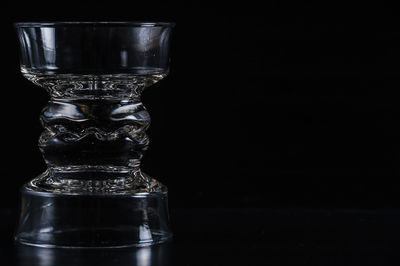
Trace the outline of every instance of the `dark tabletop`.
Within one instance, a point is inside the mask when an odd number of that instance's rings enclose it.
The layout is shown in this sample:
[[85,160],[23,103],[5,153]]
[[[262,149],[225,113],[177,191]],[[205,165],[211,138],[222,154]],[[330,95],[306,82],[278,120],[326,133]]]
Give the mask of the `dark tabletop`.
[[17,213],[13,210],[1,210],[0,215],[2,223],[0,232],[1,241],[0,253],[1,261],[0,265],[40,266],[55,265],[59,266],[66,265],[80,266],[101,265],[123,266],[136,265],[144,266],[153,265],[340,265],[400,265],[400,210],[392,209],[365,210],[263,209],[177,209],[170,211],[175,239],[170,243],[151,247],[122,249],[81,250],[71,249],[48,249],[20,246],[12,244],[12,237]]

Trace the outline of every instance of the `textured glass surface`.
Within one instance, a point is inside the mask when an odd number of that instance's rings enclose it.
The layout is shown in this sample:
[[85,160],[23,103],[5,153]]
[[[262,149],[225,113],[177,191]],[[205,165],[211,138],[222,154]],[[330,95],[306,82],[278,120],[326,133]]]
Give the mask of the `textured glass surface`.
[[41,122],[44,128],[39,140],[39,146],[48,167],[47,171],[32,181],[29,186],[32,190],[49,192],[72,193],[127,193],[160,191],[164,188],[159,182],[145,174],[139,168],[142,157],[148,146],[149,140],[145,132],[150,124],[150,116],[141,102],[140,97],[143,90],[166,76],[169,70],[169,41],[172,23],[93,22],[77,23],[60,22],[62,23],[17,23],[16,27],[20,43],[21,72],[23,76],[35,84],[47,90],[51,98],[48,104],[41,113]]
[[39,139],[39,148],[48,167],[46,171],[22,187],[21,194],[21,209],[19,223],[15,239],[20,243],[43,247],[94,248],[140,246],[164,242],[171,238],[169,223],[166,187],[140,170],[141,159],[150,142],[145,130],[150,126],[150,116],[140,99],[143,90],[164,78],[169,72],[169,42],[172,23],[110,22],[50,22],[45,23],[16,23],[16,28],[20,46],[21,72],[25,78],[46,90],[50,96],[48,104],[43,110],[40,117],[44,129]]

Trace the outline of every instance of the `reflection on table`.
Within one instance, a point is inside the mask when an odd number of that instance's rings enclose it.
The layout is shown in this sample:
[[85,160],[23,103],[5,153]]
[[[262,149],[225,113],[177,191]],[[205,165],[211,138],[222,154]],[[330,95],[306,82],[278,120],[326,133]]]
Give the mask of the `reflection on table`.
[[72,266],[89,266],[93,265],[100,266],[104,265],[111,266],[165,266],[170,265],[170,257],[169,253],[170,247],[168,244],[164,244],[147,247],[133,248],[107,249],[76,249],[54,248],[43,248],[19,245],[16,248],[16,258],[18,266],[61,266],[65,265]]

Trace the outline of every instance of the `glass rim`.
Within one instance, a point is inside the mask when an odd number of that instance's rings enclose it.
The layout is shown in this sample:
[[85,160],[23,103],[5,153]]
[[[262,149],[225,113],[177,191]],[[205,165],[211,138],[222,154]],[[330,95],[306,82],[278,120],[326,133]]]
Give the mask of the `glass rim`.
[[47,27],[70,26],[77,26],[81,25],[86,26],[103,26],[118,27],[118,26],[122,27],[126,26],[135,27],[174,27],[176,23],[172,22],[157,22],[135,21],[55,21],[53,22],[17,22],[13,24],[15,28],[36,27]]

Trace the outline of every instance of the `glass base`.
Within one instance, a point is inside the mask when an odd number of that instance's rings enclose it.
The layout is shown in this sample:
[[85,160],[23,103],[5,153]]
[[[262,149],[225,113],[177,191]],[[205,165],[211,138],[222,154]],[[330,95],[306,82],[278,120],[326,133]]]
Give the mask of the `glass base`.
[[53,193],[36,191],[25,185],[22,189],[21,214],[18,228],[15,239],[19,243],[28,245],[44,247],[91,248],[111,248],[135,246],[146,246],[167,241],[172,237],[169,225],[167,191],[138,193],[126,194],[98,194],[94,195],[86,194],[71,194]]

